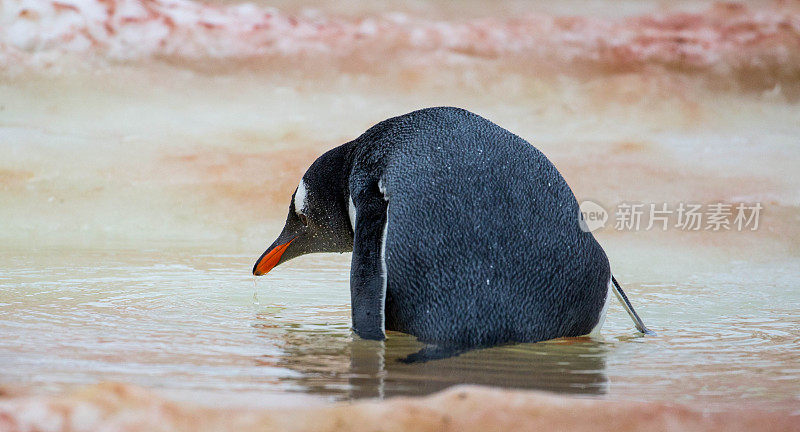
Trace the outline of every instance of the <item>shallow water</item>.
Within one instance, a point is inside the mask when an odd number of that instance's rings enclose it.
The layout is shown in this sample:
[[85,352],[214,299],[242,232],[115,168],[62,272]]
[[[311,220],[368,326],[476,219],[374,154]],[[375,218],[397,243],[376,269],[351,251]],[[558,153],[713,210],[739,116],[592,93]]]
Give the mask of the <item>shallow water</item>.
[[[730,59],[701,42],[714,27],[700,27],[698,43],[719,67],[715,75],[687,64],[630,66],[627,59],[591,51],[597,35],[617,40],[597,21],[597,33],[573,33],[568,19],[553,31],[556,52],[577,42],[601,64],[559,67],[506,53],[462,50],[443,41],[429,49],[389,37],[360,47],[362,54],[313,58],[270,56],[260,59],[155,58],[116,63],[91,50],[65,60],[52,52],[14,51],[9,64],[43,70],[0,73],[0,386],[25,393],[54,392],[106,380],[143,385],[173,397],[216,406],[269,406],[430,393],[460,382],[533,389],[612,399],[674,401],[709,410],[754,406],[800,415],[800,312],[800,114],[793,56],[777,56],[785,70],[741,71],[735,65],[763,61],[755,50]],[[409,365],[397,361],[423,347],[410,336],[391,332],[383,343],[358,340],[349,332],[349,255],[318,255],[295,259],[254,282],[249,269],[278,232],[290,197],[304,169],[323,151],[357,136],[377,121],[422,107],[452,104],[476,111],[534,143],[557,165],[578,197],[600,203],[761,202],[765,206],[759,230],[750,232],[600,231],[596,235],[634,306],[657,337],[640,337],[618,303],[613,299],[601,339],[580,338],[471,351],[455,358]],[[432,18],[458,23],[464,16],[513,18],[523,11],[619,19],[619,4],[572,2],[551,6],[506,0],[488,12],[483,1],[458,5],[420,1],[397,7],[412,20]],[[370,2],[317,2],[318,13],[357,18],[388,12],[389,4]],[[707,8],[701,3],[625,2],[623,15]],[[652,28],[665,39],[646,49],[674,58],[670,26]],[[209,48],[178,37],[169,41],[191,53]],[[278,1],[289,14],[305,8]],[[38,62],[14,63],[29,53]],[[223,45],[239,53],[235,37]]]
[[[348,254],[304,257],[283,265],[256,283],[258,305],[253,300],[254,283],[248,272],[253,255],[206,253],[206,248],[183,246],[137,251],[118,249],[4,251],[0,257],[0,348],[1,382],[50,392],[104,380],[128,382],[155,388],[169,395],[212,405],[291,405],[316,401],[428,394],[460,382],[621,399],[697,402],[708,410],[743,403],[766,405],[770,409],[791,409],[800,399],[800,363],[797,354],[800,314],[791,270],[755,290],[750,283],[725,272],[679,286],[651,281],[628,281],[624,287],[645,320],[658,334],[654,337],[640,337],[617,302],[612,303],[601,339],[578,338],[473,351],[454,358],[408,365],[397,360],[423,347],[410,336],[390,331],[385,342],[364,341],[352,336],[349,327]],[[780,273],[779,265],[766,269]]]

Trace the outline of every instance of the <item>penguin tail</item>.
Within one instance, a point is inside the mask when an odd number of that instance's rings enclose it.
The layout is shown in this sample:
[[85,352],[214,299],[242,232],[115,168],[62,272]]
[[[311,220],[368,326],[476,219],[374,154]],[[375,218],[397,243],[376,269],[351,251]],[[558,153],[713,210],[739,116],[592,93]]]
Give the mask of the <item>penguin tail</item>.
[[634,309],[628,298],[617,281],[612,274],[611,278],[613,283],[614,292],[617,298],[620,302],[633,321],[638,331],[643,334],[648,335],[655,336],[656,333],[648,329]]
[[409,355],[403,358],[398,359],[399,362],[407,364],[418,363],[422,363],[433,360],[439,360],[458,356],[470,350],[470,348],[460,348],[437,345],[428,345],[417,352]]

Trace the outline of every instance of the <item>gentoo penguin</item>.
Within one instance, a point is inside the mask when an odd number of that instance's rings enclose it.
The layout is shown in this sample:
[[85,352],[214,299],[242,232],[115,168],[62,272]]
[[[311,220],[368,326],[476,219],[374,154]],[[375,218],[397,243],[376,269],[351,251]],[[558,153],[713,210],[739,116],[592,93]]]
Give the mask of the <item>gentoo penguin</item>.
[[600,330],[611,291],[615,292],[641,332],[648,332],[610,272],[609,260],[591,233],[580,229],[579,206],[573,193],[553,164],[537,149],[518,136],[469,111],[449,106],[419,110],[380,122],[359,137],[320,156],[305,173],[293,195],[283,232],[256,262],[252,272],[257,276],[294,257],[313,252],[352,252],[350,283],[353,331],[361,338],[383,340],[387,329],[415,335],[420,341],[455,350],[584,335]]

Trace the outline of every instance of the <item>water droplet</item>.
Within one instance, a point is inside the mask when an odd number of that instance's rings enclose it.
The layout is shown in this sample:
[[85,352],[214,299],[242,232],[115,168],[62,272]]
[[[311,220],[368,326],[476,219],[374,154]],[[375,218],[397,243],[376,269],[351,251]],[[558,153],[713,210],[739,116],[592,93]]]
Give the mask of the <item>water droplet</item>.
[[258,298],[257,283],[257,279],[254,275],[253,280],[253,286],[254,288],[252,302],[253,300],[253,305],[256,306],[260,305],[259,299]]

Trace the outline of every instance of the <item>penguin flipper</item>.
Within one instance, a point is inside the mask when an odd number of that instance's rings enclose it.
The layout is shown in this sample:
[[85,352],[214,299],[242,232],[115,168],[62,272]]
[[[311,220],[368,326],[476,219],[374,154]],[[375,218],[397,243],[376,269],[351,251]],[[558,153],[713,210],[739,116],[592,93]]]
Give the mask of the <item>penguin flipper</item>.
[[387,224],[387,202],[375,181],[354,195],[353,202],[356,212],[354,228],[354,242],[352,258],[350,283],[353,330],[357,335],[365,339],[381,340],[385,339],[385,311],[386,289],[385,243]]

